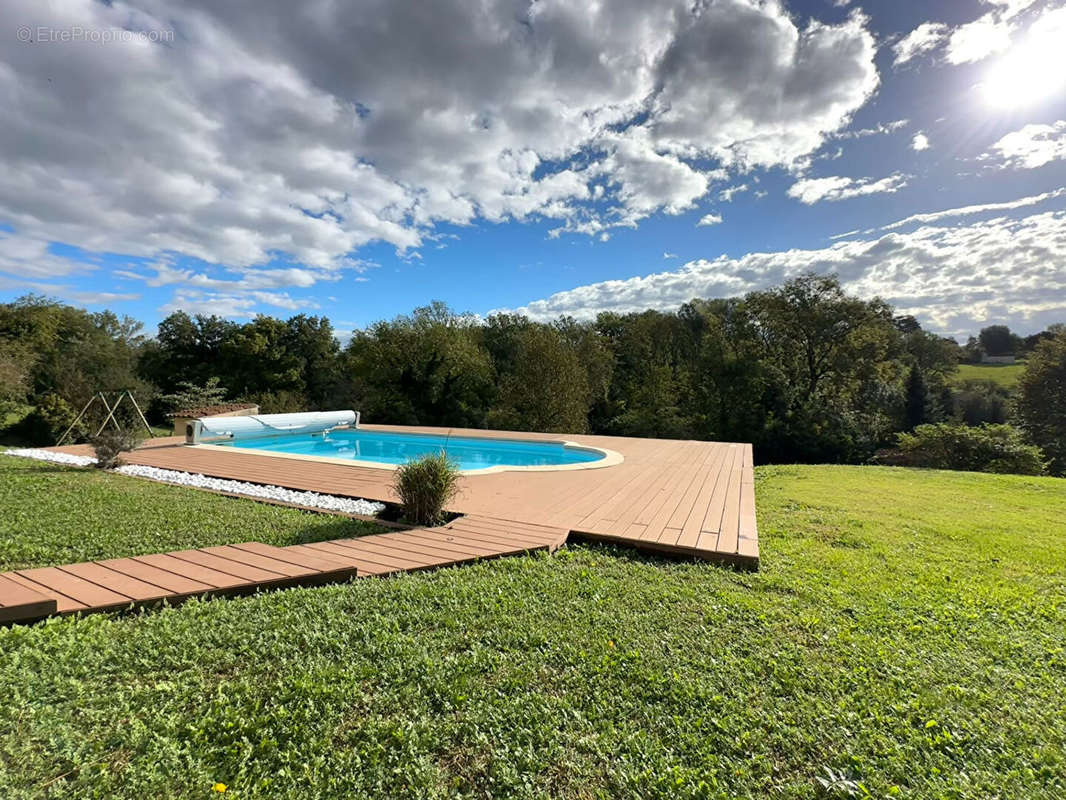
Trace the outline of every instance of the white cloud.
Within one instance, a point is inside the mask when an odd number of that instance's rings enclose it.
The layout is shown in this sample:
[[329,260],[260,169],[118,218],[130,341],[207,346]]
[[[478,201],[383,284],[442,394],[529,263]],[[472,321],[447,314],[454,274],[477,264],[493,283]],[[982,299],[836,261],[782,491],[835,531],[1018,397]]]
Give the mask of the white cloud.
[[928,136],[920,131],[913,136],[911,144],[912,149],[916,151],[923,151],[929,149],[931,146]]
[[663,252],[663,259],[666,260],[678,258],[678,254],[670,252]]
[[960,26],[953,30],[948,40],[945,55],[947,62],[955,65],[979,61],[993,54],[1007,50],[1010,46],[1013,27],[1003,16],[996,12],[991,12],[974,21]]
[[924,22],[917,27],[894,45],[893,50],[895,55],[894,66],[900,66],[919,56],[938,48],[947,40],[950,30],[948,25],[938,22]]
[[747,183],[740,183],[742,184],[733,185],[719,191],[718,196],[719,201],[724,202],[731,202],[736,195],[743,192],[748,191],[749,187]]
[[[561,2],[374,0],[358,4],[326,3],[294,16],[289,4],[274,0],[250,5],[193,0],[179,6],[160,0],[70,4],[9,0],[3,14],[10,26],[177,31],[176,42],[158,46],[143,41],[5,46],[0,53],[0,97],[6,122],[0,128],[0,216],[27,238],[142,258],[187,257],[251,273],[283,256],[315,279],[351,268],[350,254],[377,240],[408,251],[425,243],[439,224],[548,218],[566,230],[604,237],[615,226],[633,226],[651,214],[684,212],[729,175],[754,166],[789,166],[818,149],[876,90],[875,43],[861,12],[833,25],[810,20],[801,29],[778,0],[724,0],[710,4],[673,0],[631,0],[575,7]],[[223,296],[255,290],[249,274],[237,288],[207,268],[192,271],[174,286],[216,290]]]
[[189,314],[215,315],[227,318],[249,318],[255,316],[259,307],[265,305],[290,311],[294,311],[318,308],[317,304],[312,301],[293,298],[285,293],[254,291],[244,294],[199,292],[192,290],[178,289],[172,301],[159,308],[161,312],[168,314],[177,311],[184,311]]
[[822,201],[838,201],[860,196],[878,193],[893,193],[907,185],[907,176],[897,173],[878,180],[867,178],[856,179],[842,176],[835,176],[820,178],[808,178],[797,181],[789,188],[787,194],[805,204],[809,205]]
[[733,296],[777,284],[806,271],[838,274],[848,290],[867,297],[878,295],[895,305],[899,313],[911,313],[936,330],[946,333],[971,332],[991,318],[1009,318],[1011,323],[1030,330],[1063,318],[1066,308],[1066,211],[1040,213],[1017,220],[1002,218],[948,227],[924,226],[910,233],[891,232],[877,237],[842,242],[820,249],[748,254],[742,257],[693,260],[676,270],[587,285],[529,303],[517,311],[542,320],[564,314],[587,319],[604,310],[636,311],[648,308],[673,309],[695,297]]
[[1060,120],[1052,124],[1029,124],[1019,130],[1007,134],[992,145],[992,152],[985,154],[982,158],[1000,161],[1000,166],[1031,169],[1043,166],[1055,160],[1066,159],[1066,120]]
[[1014,210],[1039,204],[1059,197],[1066,196],[1066,187],[1037,195],[1028,196],[1009,201],[980,204],[976,204],[933,212],[915,214],[881,227],[882,231],[893,230],[915,223],[928,223],[959,216],[969,216],[985,213]]
[[920,56],[942,48],[946,62],[955,65],[980,61],[994,54],[1007,50],[1012,45],[1012,37],[1017,27],[1014,18],[1034,4],[1035,0],[985,0],[986,4],[995,7],[991,11],[969,22],[953,27],[941,22],[923,22],[893,46],[894,66],[898,67]]
[[909,119],[900,119],[884,123],[880,123],[870,128],[837,131],[828,138],[837,139],[850,139],[863,138],[876,135],[886,135],[894,132],[904,127],[909,123]]
[[698,221],[697,226],[710,226],[720,224],[723,220],[722,215],[715,213],[709,213],[705,215]]

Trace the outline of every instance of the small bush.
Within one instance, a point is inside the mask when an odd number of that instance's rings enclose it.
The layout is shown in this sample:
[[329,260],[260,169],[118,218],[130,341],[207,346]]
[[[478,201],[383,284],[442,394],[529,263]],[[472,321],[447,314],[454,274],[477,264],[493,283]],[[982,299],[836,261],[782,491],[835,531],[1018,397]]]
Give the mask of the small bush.
[[443,451],[435,455],[429,455],[407,462],[396,470],[394,486],[403,506],[405,520],[411,524],[430,526],[443,522],[445,507],[454,497],[458,491],[459,471]]
[[[58,395],[49,393],[42,396],[32,411],[15,426],[18,436],[31,444],[41,446],[54,446],[57,441],[74,421],[77,415],[69,405]],[[84,440],[88,433],[80,423],[71,432],[71,441]]]
[[121,464],[121,454],[135,449],[140,441],[140,435],[130,430],[108,428],[90,440],[97,459],[97,467],[104,469],[111,469]]
[[1034,475],[1044,474],[1046,466],[1042,451],[1037,447],[1026,442],[1021,431],[1009,425],[991,424],[974,427],[958,424],[940,423],[917,426],[913,432],[898,434],[898,448],[880,452],[874,460],[881,464],[953,470]]

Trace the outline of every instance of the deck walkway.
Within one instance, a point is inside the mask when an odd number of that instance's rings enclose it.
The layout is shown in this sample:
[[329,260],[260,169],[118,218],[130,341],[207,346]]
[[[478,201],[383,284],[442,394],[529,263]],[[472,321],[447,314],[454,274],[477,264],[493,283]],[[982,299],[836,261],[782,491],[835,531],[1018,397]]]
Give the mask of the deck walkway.
[[[544,549],[553,551],[570,537],[617,542],[639,548],[757,568],[759,556],[754,497],[752,449],[748,444],[567,435],[569,440],[622,453],[624,461],[613,466],[569,471],[514,471],[462,476],[459,495],[449,510],[463,515],[448,525],[278,548],[254,542],[226,546],[0,573],[0,623],[35,619],[54,614],[116,609],[201,595],[242,593],[264,588],[321,583],[425,569]],[[125,458],[133,463],[255,483],[395,503],[391,471],[338,463],[279,458],[250,452],[189,447],[172,437],[150,441]],[[559,440],[560,435],[363,425],[376,430],[475,436]],[[90,452],[85,445],[52,449],[81,455]]]
[[483,517],[464,517],[442,526],[278,548],[254,542],[0,573],[0,623],[27,622],[58,614],[84,613],[124,609],[166,601],[172,604],[194,596],[249,593],[257,590],[340,582],[354,578],[426,569],[539,550],[553,551],[566,541],[567,532],[562,529],[528,525]]
[[[726,562],[745,568],[758,567],[759,551],[755,512],[752,449],[751,444],[456,429],[361,425],[369,430],[507,438],[569,440],[622,453],[624,463],[602,468],[567,471],[517,471],[462,476],[459,494],[449,511],[566,529],[575,538],[609,541],[683,556]],[[390,470],[268,456],[247,451],[226,451],[185,446],[179,438],[152,440],[125,458],[132,463],[243,481],[392,503],[396,502]],[[81,455],[90,451],[83,445],[56,449]]]

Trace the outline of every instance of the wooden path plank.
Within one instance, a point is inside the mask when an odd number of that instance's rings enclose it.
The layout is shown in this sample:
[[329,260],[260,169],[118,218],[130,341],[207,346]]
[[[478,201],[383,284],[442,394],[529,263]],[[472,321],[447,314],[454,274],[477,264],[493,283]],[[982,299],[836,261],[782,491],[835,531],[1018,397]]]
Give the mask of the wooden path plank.
[[0,623],[30,618],[42,617],[55,613],[57,609],[57,600],[0,574]]

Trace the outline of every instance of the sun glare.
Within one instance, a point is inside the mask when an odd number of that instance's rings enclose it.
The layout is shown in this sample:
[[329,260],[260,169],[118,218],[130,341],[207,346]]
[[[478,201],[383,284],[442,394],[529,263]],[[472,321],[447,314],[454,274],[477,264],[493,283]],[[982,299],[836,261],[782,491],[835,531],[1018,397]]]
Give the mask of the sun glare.
[[986,102],[998,108],[1013,108],[1029,105],[1051,96],[1066,86],[1066,8],[1047,13],[1033,24],[1025,38],[1015,44],[1009,53],[993,65],[980,87]]

